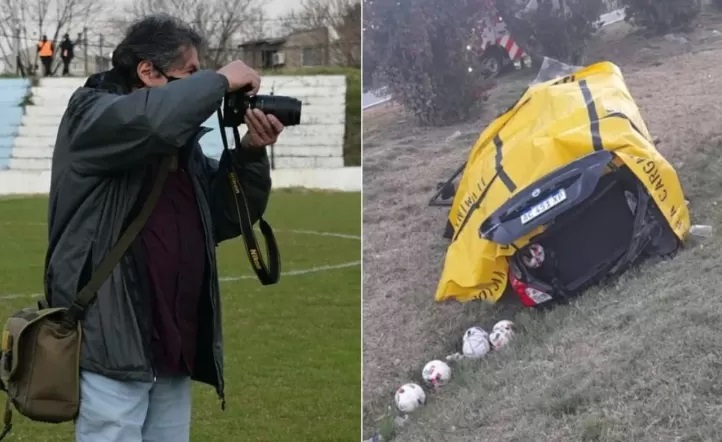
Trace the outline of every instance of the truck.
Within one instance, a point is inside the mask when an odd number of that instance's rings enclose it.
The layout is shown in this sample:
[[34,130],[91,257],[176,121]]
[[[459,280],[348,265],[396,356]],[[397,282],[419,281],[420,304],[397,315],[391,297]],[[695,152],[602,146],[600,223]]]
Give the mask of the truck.
[[490,12],[479,19],[478,24],[473,31],[466,49],[469,53],[469,59],[472,64],[469,68],[469,72],[474,72],[474,66],[478,67],[483,75],[493,78],[499,75],[512,64],[515,69],[528,68],[532,65],[531,58],[515,40],[508,29],[506,24],[493,6],[493,2],[488,2],[487,8]]

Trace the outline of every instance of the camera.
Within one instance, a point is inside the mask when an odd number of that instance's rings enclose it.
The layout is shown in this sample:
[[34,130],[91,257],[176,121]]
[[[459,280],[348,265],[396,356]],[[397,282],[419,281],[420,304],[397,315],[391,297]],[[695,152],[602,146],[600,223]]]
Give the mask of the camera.
[[242,91],[238,91],[232,93],[226,94],[224,101],[222,123],[223,127],[237,127],[244,123],[244,116],[247,109],[258,109],[269,115],[273,115],[285,126],[292,126],[300,124],[302,102],[296,98],[284,96],[268,95],[262,95],[248,96]]

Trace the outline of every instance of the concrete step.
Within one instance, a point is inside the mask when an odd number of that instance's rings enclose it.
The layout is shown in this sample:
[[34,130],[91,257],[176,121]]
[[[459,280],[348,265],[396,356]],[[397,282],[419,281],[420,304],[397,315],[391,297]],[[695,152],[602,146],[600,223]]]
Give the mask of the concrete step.
[[49,126],[53,126],[57,128],[62,118],[62,114],[57,116],[53,115],[23,115],[21,121],[21,125],[26,126],[34,127]]
[[293,158],[302,157],[313,157],[326,158],[343,156],[343,145],[339,144],[338,146],[302,146],[292,147],[280,145],[273,146],[273,155],[276,157],[289,157]]
[[11,158],[38,159],[51,159],[53,154],[54,149],[49,147],[27,147],[17,148],[17,147],[12,150]]
[[[336,110],[332,112],[327,111],[325,108],[309,107],[306,112],[302,112],[301,121],[301,126],[314,125],[322,125],[345,124],[345,112]],[[39,128],[45,126],[52,126],[55,130],[60,124],[65,108],[56,112],[56,115],[38,114],[31,110],[34,106],[27,108],[31,111],[26,115],[22,116],[21,124],[30,128]],[[217,118],[214,114],[203,124],[217,129]],[[0,134],[2,134],[3,123],[0,120]],[[17,132],[17,123],[13,128]],[[21,132],[26,135],[26,129]]]
[[282,157],[280,158],[275,158],[274,163],[275,167],[279,169],[306,168],[329,168],[344,167],[344,161],[343,157],[323,158],[294,158]]
[[[269,89],[274,85],[277,91],[283,88],[304,87],[329,87],[346,85],[346,77],[342,75],[297,75],[293,76],[279,75],[262,76],[262,90]],[[87,80],[87,77],[53,77],[51,78],[41,78],[39,83],[41,87],[56,88],[75,88],[82,87]]]
[[55,138],[57,135],[60,119],[57,119],[55,124],[51,125],[25,125],[19,126],[16,130],[18,136],[21,137],[46,138],[52,138],[54,143]]
[[344,125],[336,124],[338,125],[317,125],[297,126],[287,127],[279,140],[278,146],[334,146],[339,144],[343,144],[345,129]]
[[14,139],[14,146],[16,149],[21,148],[53,148],[55,143],[55,136],[49,137],[36,137],[20,136]]
[[[328,112],[339,112],[344,113],[345,109],[345,96],[301,96],[297,98],[303,102],[302,114],[307,110],[312,108],[323,108]],[[66,96],[32,96],[33,107],[48,108],[54,108],[59,110],[56,114],[62,115],[70,100],[70,95]]]
[[[337,146],[343,143],[345,128],[342,124],[334,125],[318,125],[294,126],[286,128],[277,146],[299,147],[318,146]],[[51,126],[34,127],[22,126],[19,129],[19,135],[15,142],[15,147],[45,147],[54,146],[58,129]],[[219,131],[214,131],[201,138],[201,145],[212,145],[221,143]],[[241,129],[244,133],[246,129]],[[212,140],[215,135],[216,139]]]
[[14,170],[42,171],[49,171],[51,168],[51,159],[35,159],[15,158],[11,158],[9,162],[9,169]]
[[[321,145],[328,145],[328,140],[334,140],[343,139],[345,132],[345,126],[342,124],[311,124],[294,126],[285,128],[279,142],[285,145],[312,145],[317,142]],[[218,131],[213,131],[204,136],[202,139],[204,141],[214,136],[220,139],[220,135]],[[242,135],[247,131],[244,125],[239,129]],[[230,136],[230,129],[228,133]]]
[[65,105],[58,107],[36,105],[25,106],[25,116],[52,116],[58,118],[58,120],[61,118],[65,111]]
[[[342,124],[345,122],[345,104],[337,103],[334,105],[314,105],[304,106],[302,110],[301,121],[301,125],[314,124],[331,124],[335,123]],[[49,105],[45,105],[37,104],[25,108],[24,120],[32,121],[37,119],[41,119],[43,125],[48,124],[58,125],[67,107],[67,103],[53,103]],[[206,125],[215,123],[217,117],[213,114],[206,123]]]
[[38,194],[47,194],[50,186],[50,171],[26,171],[6,170],[0,173],[0,189],[3,195],[10,195],[15,194],[19,195]]
[[[275,166],[280,169],[295,168],[330,168],[343,167],[343,157],[323,158],[295,158],[281,157],[274,160]],[[9,162],[9,169],[14,170],[49,171],[52,163],[51,159],[22,158],[12,157]]]
[[50,98],[46,98],[35,96],[34,95],[31,99],[34,107],[57,108],[61,116],[67,107],[69,102],[69,98],[63,98],[57,99],[54,97]]
[[[275,147],[273,151],[273,158],[280,159],[309,158],[334,158],[343,156],[343,146],[336,147],[299,147],[291,148]],[[2,152],[6,152],[6,155],[13,158],[32,159],[52,159],[54,149],[50,147],[17,147],[13,149],[7,148],[4,149],[0,148],[0,156],[2,156]],[[222,150],[220,149],[214,152],[210,152],[207,148],[204,152],[208,155],[215,158],[219,157]]]
[[[262,87],[259,95],[274,95],[292,97],[302,100],[309,97],[345,97],[346,87],[345,85],[323,85],[315,87],[310,87],[302,85],[294,87],[279,87],[274,90],[270,87]],[[33,97],[40,97],[48,99],[54,98],[61,99],[69,99],[78,88],[76,87],[68,88],[64,88],[40,86],[30,88]],[[25,91],[21,92],[20,97],[25,96]]]
[[76,89],[83,86],[87,80],[87,77],[54,77],[50,78],[40,78],[39,84],[41,87],[56,88],[65,88]]

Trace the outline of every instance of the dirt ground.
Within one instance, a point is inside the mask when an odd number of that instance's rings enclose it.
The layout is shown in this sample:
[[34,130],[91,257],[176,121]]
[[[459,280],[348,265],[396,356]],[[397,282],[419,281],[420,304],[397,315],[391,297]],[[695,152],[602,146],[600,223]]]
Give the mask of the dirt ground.
[[[445,180],[462,163],[485,124],[514,102],[535,73],[533,69],[517,72],[501,78],[482,114],[474,121],[442,128],[421,128],[397,106],[389,105],[364,113],[363,165],[364,169],[363,368],[364,427],[367,431],[378,426],[379,420],[389,412],[394,390],[403,383],[418,380],[421,367],[431,358],[441,358],[454,351],[463,330],[478,323],[480,317],[493,317],[494,308],[480,303],[435,303],[433,297],[448,242],[442,236],[448,208],[427,207],[437,183]],[[651,133],[660,140],[659,150],[681,168],[686,159],[685,152],[722,133],[720,95],[722,81],[722,17],[710,12],[702,16],[698,28],[690,34],[681,34],[688,42],[668,37],[645,38],[635,34],[623,23],[610,26],[592,45],[588,52],[588,61],[606,59],[620,65],[630,90],[641,109]]]

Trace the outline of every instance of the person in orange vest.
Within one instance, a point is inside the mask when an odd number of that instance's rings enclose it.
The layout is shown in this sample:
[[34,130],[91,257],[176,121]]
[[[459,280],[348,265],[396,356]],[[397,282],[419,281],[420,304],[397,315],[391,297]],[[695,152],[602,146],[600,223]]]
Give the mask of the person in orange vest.
[[47,39],[47,35],[43,35],[41,40],[38,44],[38,54],[40,58],[44,68],[44,76],[51,76],[51,67],[53,58],[54,48],[53,43]]

